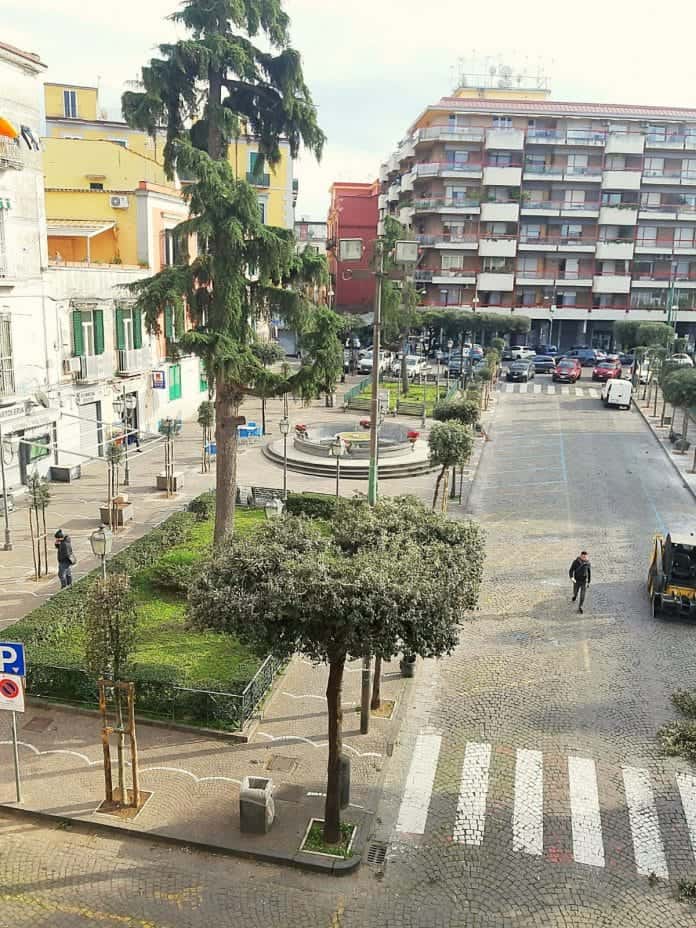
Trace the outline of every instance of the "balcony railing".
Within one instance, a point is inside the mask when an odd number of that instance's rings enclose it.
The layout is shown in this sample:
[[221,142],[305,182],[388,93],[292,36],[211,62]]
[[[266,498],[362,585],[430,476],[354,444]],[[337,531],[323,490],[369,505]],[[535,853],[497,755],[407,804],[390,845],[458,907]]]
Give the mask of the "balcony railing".
[[634,279],[644,280],[667,281],[696,281],[696,270],[685,272],[678,272],[673,273],[669,270],[661,271],[638,271],[634,270],[632,275]]
[[20,170],[24,168],[24,161],[23,152],[18,143],[11,139],[4,137],[0,137],[0,169],[9,168]]
[[98,355],[84,355],[80,356],[80,369],[77,380],[91,382],[109,378],[113,373],[113,365],[110,360],[110,356],[106,354]]
[[247,182],[253,186],[262,187],[270,187],[270,177],[269,173],[257,174],[254,172],[247,172],[246,176]]
[[460,235],[444,232],[433,234],[420,234],[415,237],[420,244],[429,245],[443,243],[449,243],[454,244],[464,242],[477,242],[479,237],[477,233],[469,233]]
[[541,176],[546,175],[562,175],[565,167],[551,165],[529,164],[522,165],[524,172]]
[[471,127],[464,127],[460,128],[451,126],[448,124],[444,124],[421,129],[417,133],[417,141],[419,142],[443,138],[458,141],[482,141],[484,136],[484,130]]
[[565,132],[552,129],[530,129],[527,133],[527,139],[533,141],[559,141],[565,139]]
[[479,207],[481,201],[477,199],[443,198],[431,198],[429,199],[417,199],[413,201],[413,207],[417,210],[426,210],[442,208],[455,208],[470,209]]
[[430,162],[416,164],[413,169],[417,176],[435,176],[442,173],[451,172],[455,172],[464,175],[468,173],[471,175],[479,175],[482,171],[482,164],[479,162],[470,162],[462,164],[451,162]]
[[138,349],[121,349],[118,351],[119,359],[119,373],[123,374],[139,372],[150,368],[151,357],[149,348],[140,348]]

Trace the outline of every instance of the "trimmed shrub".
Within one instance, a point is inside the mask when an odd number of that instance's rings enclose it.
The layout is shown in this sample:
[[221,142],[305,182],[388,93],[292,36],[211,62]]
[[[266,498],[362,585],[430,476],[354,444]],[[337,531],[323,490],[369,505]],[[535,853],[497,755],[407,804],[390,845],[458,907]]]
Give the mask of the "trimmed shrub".
[[215,499],[216,501],[215,490],[200,495],[190,502],[187,510],[194,515],[199,522],[213,520],[215,513]]
[[200,553],[184,549],[180,549],[167,553],[160,557],[153,567],[150,574],[152,583],[158,588],[165,591],[187,593],[194,578],[196,566],[200,559]]
[[438,403],[433,410],[432,418],[438,421],[448,421],[455,420],[467,425],[473,425],[480,419],[480,412],[479,403],[470,399],[456,400],[445,403]]
[[289,493],[287,502],[286,511],[293,515],[303,515],[309,518],[324,519],[330,519],[334,517],[336,506],[335,497],[329,495],[316,493]]

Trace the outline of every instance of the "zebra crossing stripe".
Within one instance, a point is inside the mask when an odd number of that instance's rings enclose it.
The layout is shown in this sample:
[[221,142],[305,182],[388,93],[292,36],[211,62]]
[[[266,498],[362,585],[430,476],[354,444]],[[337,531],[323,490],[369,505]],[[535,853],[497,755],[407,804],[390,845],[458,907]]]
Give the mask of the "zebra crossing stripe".
[[696,858],[696,777],[687,774],[677,773],[676,778],[683,808],[688,828],[692,851]]
[[536,395],[537,394],[542,392],[542,385],[540,384],[534,384],[533,387],[533,391]]
[[510,393],[514,391],[514,384],[512,383],[506,383],[505,385],[505,389],[507,393]]
[[570,393],[570,387],[568,386],[562,386],[560,389],[560,393],[563,395],[569,395]]
[[529,386],[529,384],[525,383],[520,383],[519,393],[524,393],[528,392]]
[[648,876],[652,873],[664,879],[668,879],[668,872],[664,849],[661,839],[659,821],[648,771],[644,768],[623,767],[622,771],[634,848],[634,856],[638,873]]
[[396,832],[415,834],[424,834],[433,786],[442,740],[441,733],[432,731],[422,731],[418,734],[411,762],[396,825]]
[[489,781],[489,773],[491,753],[491,745],[486,743],[467,742],[464,759],[462,766],[460,790],[452,839],[457,843],[473,846],[480,846],[483,840],[485,824],[486,803]]
[[569,756],[568,761],[573,849],[573,854],[576,862],[598,867],[605,867],[605,858],[602,837],[602,830],[595,763],[591,759]]
[[539,856],[543,854],[543,760],[541,751],[518,749],[516,756],[513,820],[513,850]]

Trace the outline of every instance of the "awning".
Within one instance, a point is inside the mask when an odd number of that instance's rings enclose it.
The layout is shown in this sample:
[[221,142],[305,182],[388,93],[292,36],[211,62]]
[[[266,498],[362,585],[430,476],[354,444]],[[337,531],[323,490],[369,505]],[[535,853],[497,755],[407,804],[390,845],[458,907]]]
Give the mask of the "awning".
[[96,222],[85,220],[47,220],[47,233],[49,237],[78,237],[90,239],[115,227],[115,222],[103,221],[105,222]]

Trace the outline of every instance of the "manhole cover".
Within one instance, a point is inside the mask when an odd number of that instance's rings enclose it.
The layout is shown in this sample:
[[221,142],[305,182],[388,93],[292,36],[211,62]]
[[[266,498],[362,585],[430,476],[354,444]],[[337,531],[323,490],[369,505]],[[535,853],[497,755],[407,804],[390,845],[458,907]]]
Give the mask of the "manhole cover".
[[268,770],[290,773],[297,767],[297,759],[292,757],[286,757],[278,755],[272,755],[266,766]]
[[367,855],[367,863],[373,866],[382,866],[385,860],[387,849],[387,844],[383,842],[371,842],[368,848]]
[[38,717],[34,717],[22,726],[22,729],[27,731],[44,732],[48,730],[53,723],[53,718]]

